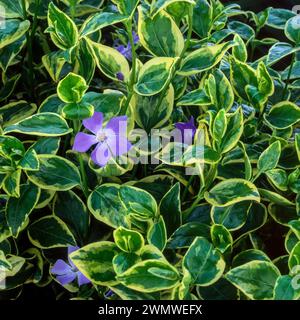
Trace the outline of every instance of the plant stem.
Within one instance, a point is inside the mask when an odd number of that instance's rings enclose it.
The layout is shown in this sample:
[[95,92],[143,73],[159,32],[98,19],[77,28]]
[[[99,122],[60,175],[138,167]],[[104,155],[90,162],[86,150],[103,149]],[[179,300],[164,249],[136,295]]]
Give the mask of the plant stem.
[[82,181],[82,190],[86,198],[88,198],[89,194],[89,190],[88,186],[87,177],[86,173],[85,168],[83,157],[81,153],[78,153],[78,158],[80,166],[80,170]]
[[[81,153],[78,153],[77,155],[80,167],[81,180],[82,184],[81,183],[82,190],[86,198],[88,198],[89,194],[88,182],[86,173],[84,161],[83,157]],[[81,127],[81,123],[80,120],[75,120],[73,121],[74,135],[75,135],[79,132]]]
[[128,34],[129,40],[129,42],[131,46],[132,60],[132,64],[131,77],[128,85],[129,91],[129,92],[124,109],[125,113],[126,113],[134,93],[134,86],[136,79],[136,66],[137,68],[136,59],[137,58],[136,53],[133,35],[133,29],[132,22],[131,20],[125,24],[126,29]]
[[289,70],[288,75],[285,86],[284,91],[283,89],[282,100],[283,100],[287,92],[288,86],[290,79],[293,68],[295,61],[295,54],[294,52],[292,56],[292,60]]

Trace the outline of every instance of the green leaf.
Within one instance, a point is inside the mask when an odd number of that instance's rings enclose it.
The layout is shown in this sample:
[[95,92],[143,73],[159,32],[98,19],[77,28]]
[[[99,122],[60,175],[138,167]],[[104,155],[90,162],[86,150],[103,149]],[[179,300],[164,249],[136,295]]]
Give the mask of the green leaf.
[[210,147],[208,146],[196,145],[192,145],[187,148],[182,157],[182,163],[189,165],[197,163],[201,164],[206,163],[213,164],[218,163],[221,159],[221,155]]
[[29,215],[35,207],[39,199],[40,193],[40,189],[36,186],[32,184],[24,184],[20,186],[20,197],[16,198],[10,197],[7,203],[6,208],[6,216],[7,222],[13,236],[17,238],[20,231],[26,222]]
[[26,38],[24,34],[23,36],[14,42],[8,45],[1,49],[0,56],[0,68],[4,71],[2,72],[6,72],[9,66],[13,65],[15,57],[18,55],[23,48],[26,42]]
[[141,189],[134,187],[130,186],[122,185],[119,190],[119,195],[120,199],[124,206],[134,218],[142,221],[146,221],[150,219],[155,217],[157,213],[157,204],[155,200],[152,195],[145,191]]
[[80,35],[83,37],[91,34],[105,27],[110,26],[124,21],[129,18],[128,17],[118,13],[112,12],[99,12],[101,13],[97,13],[89,18],[85,21],[81,28]]
[[38,107],[34,104],[30,104],[27,102],[23,100],[18,100],[20,101],[10,103],[0,108],[0,116],[2,116],[3,120],[3,127],[6,127],[26,118],[30,116],[36,112],[37,108]]
[[151,9],[150,9],[152,17],[156,16],[155,15],[163,10],[165,10],[168,6],[177,2],[182,2],[193,5],[196,3],[192,0],[156,0],[151,3]]
[[271,262],[270,258],[262,251],[255,249],[250,249],[243,251],[236,255],[233,260],[232,263],[232,267],[235,267],[240,266],[252,261],[262,261]]
[[243,23],[239,21],[230,21],[228,24],[228,26],[229,30],[233,31],[239,35],[240,35],[240,37],[247,41],[248,41],[255,37],[255,32],[253,28],[247,24]]
[[170,289],[176,286],[180,280],[180,276],[176,268],[175,268],[167,262],[155,260],[146,260],[138,263],[132,267],[122,274],[118,275],[117,278],[119,281],[127,287],[133,289],[137,291],[149,293],[164,290]]
[[273,65],[279,61],[293,53],[294,53],[300,50],[300,47],[294,47],[290,44],[285,42],[276,42],[270,49],[267,58],[266,62],[268,66],[272,66]]
[[58,217],[67,224],[70,229],[74,235],[78,240],[83,240],[87,236],[89,229],[89,222],[90,218],[86,207],[83,201],[72,191],[68,191],[64,192],[57,192],[55,198],[53,202],[53,214]]
[[103,184],[95,189],[91,194],[88,199],[88,207],[90,211],[96,219],[114,228],[122,227],[129,228],[130,226],[129,215],[128,217],[129,212],[123,205],[120,201],[119,194],[119,190],[120,186],[116,184]]
[[219,148],[222,153],[225,153],[231,150],[236,146],[240,139],[242,135],[244,130],[244,126],[242,108],[238,108],[233,114],[230,114],[227,120],[227,126],[226,131],[223,136],[221,141],[220,144]]
[[227,124],[226,111],[223,109],[221,109],[217,114],[214,119],[212,129],[212,135],[215,141],[221,141],[225,134],[227,129]]
[[283,30],[287,21],[292,17],[293,17],[296,15],[294,11],[284,9],[276,8],[271,8],[269,12],[269,16],[267,21],[267,25],[272,27],[273,28],[278,29],[282,29]]
[[184,39],[182,34],[180,30],[169,14],[164,11],[159,12],[152,18],[139,6],[138,10],[139,14],[138,27],[138,33],[141,45],[153,55],[160,57],[179,57],[183,49],[184,45]]
[[19,162],[17,167],[21,169],[31,171],[35,171],[39,170],[39,161],[36,153],[34,149],[28,149],[24,156]]
[[78,170],[76,166],[70,161],[58,156],[52,155],[37,155],[40,163],[40,167],[39,171],[28,171],[27,174],[28,178],[35,184],[41,188],[44,189],[59,191],[66,191],[71,189],[81,183],[80,175]]
[[166,229],[167,231],[167,235],[170,236],[182,223],[181,205],[180,196],[180,184],[176,183],[164,196],[161,201],[159,205],[159,211],[162,216],[164,220]]
[[229,231],[222,225],[220,225],[214,224],[211,228],[211,236],[212,242],[215,248],[217,249],[223,254],[231,248],[233,244],[233,240],[231,235]]
[[282,129],[286,129],[300,121],[300,108],[295,104],[291,102],[287,101],[283,101],[273,106],[268,114],[264,114],[264,118],[266,122],[271,128]]
[[68,103],[79,103],[82,99],[88,87],[86,83],[85,79],[80,76],[73,73],[69,73],[64,79],[59,82],[57,89],[57,93],[59,97],[63,102]]
[[204,89],[200,88],[187,93],[178,101],[177,106],[182,106],[186,105],[190,106],[194,106],[201,105],[199,106],[205,105],[211,105],[211,100],[209,96],[207,94]]
[[76,61],[76,67],[75,69],[79,75],[80,75],[86,80],[87,84],[90,84],[94,76],[96,67],[96,62],[95,62],[91,46],[90,45],[86,38],[82,38],[80,42],[78,48],[77,46]]
[[208,35],[213,25],[213,8],[207,0],[197,0],[195,5],[193,9],[193,30],[198,34],[200,38],[206,38]]
[[0,49],[1,49],[13,43],[22,37],[28,30],[30,26],[30,21],[26,20],[25,21],[21,21],[17,19],[10,19],[5,21],[5,28],[0,28]]
[[57,217],[53,216],[47,216],[38,220],[31,224],[28,228],[28,235],[29,239],[33,245],[39,248],[44,249],[58,248],[59,247],[76,246],[76,242],[72,234],[68,228],[62,220]]
[[124,227],[120,227],[114,231],[113,236],[114,234],[114,239],[116,244],[122,251],[130,253],[135,253],[139,252],[144,245],[144,241],[143,237],[139,232],[127,229],[126,230]]
[[251,206],[251,202],[249,201],[242,201],[244,202],[239,202],[229,206],[223,207],[221,207],[213,206],[211,210],[211,217],[214,223],[216,224],[220,224],[227,228],[227,229],[231,231],[236,230],[240,228],[246,223],[247,217],[249,211]]
[[271,262],[259,261],[252,261],[238,267],[232,269],[227,273],[225,277],[248,297],[253,300],[259,300],[272,299],[273,295],[273,291],[276,283],[276,281],[280,274],[279,270]]
[[275,187],[282,191],[287,191],[288,187],[287,188],[288,178],[286,171],[285,171],[281,169],[272,169],[274,170],[269,170],[266,172],[265,173],[268,179],[271,183],[275,185]]
[[258,87],[258,81],[256,75],[256,71],[251,67],[245,63],[244,63],[233,58],[230,61],[231,68],[230,69],[230,77],[234,92],[241,98],[247,101],[248,100],[248,96],[245,89],[247,85],[256,88]]
[[234,42],[225,42],[225,43],[204,47],[194,51],[187,56],[183,61],[181,69],[178,74],[186,76],[194,75],[195,74],[211,69],[221,61],[224,55],[230,48],[234,46]]
[[295,300],[299,299],[300,295],[300,291],[298,287],[298,290],[294,289],[293,277],[289,275],[285,275],[278,277],[278,278],[275,285],[274,292],[274,300]]
[[117,6],[120,12],[124,15],[129,16],[131,17],[134,13],[139,2],[138,0],[112,0]]
[[148,231],[147,236],[148,243],[156,247],[161,251],[163,251],[166,245],[167,239],[167,235],[166,226],[164,220],[162,216],[160,216],[157,222],[154,222],[150,227]]
[[208,286],[214,283],[219,280],[223,273],[225,268],[225,263],[220,253],[216,250],[208,240],[202,237],[197,237],[189,248],[184,257],[182,261],[183,269],[186,272],[191,276],[191,280],[193,284],[203,286]]
[[57,51],[55,52],[51,52],[47,54],[42,57],[42,61],[44,66],[54,82],[58,82],[63,69],[68,59],[67,51]]
[[134,86],[135,90],[138,94],[146,96],[150,96],[158,93],[163,90],[167,83],[170,78],[172,71],[176,63],[176,59],[159,57],[160,58],[154,58],[150,60],[143,66],[139,72],[138,83]]
[[[5,18],[9,19],[16,18],[23,18],[24,13],[21,0],[1,0],[1,2],[0,3],[4,11]],[[28,3],[26,2],[25,2],[25,8],[27,11],[28,7]]]
[[210,227],[207,225],[203,223],[195,222],[189,222],[181,226],[173,233],[168,242],[168,248],[173,249],[184,248],[188,248],[192,243],[195,239],[197,237],[203,237],[209,239],[210,239]]
[[285,33],[286,37],[297,45],[300,43],[300,27],[299,18],[300,17],[296,16],[291,18],[286,22],[285,27]]
[[109,78],[113,80],[118,81],[118,74],[122,74],[124,77],[124,81],[128,81],[130,73],[129,65],[125,57],[119,52],[115,49],[98,43],[93,42],[89,40],[89,44],[91,45],[92,51],[97,65],[101,72],[102,72]]
[[300,240],[293,248],[290,254],[288,262],[289,269],[292,271],[294,267],[299,267],[300,263]]
[[171,115],[173,110],[174,100],[174,90],[171,84],[168,90],[160,105],[158,105],[160,98],[159,94],[151,96],[146,96],[134,95],[131,106],[136,121],[139,126],[149,132],[154,128],[158,128],[163,126],[169,119]]
[[5,100],[10,97],[14,90],[21,77],[21,74],[17,74],[9,78],[7,78],[4,82],[3,80],[3,85],[1,89],[0,87],[0,102],[4,101]]
[[47,112],[47,113],[36,114],[21,121],[15,124],[9,126],[4,129],[4,132],[7,133],[13,132],[31,135],[55,137],[64,135],[68,134],[73,131],[69,127],[67,123],[63,118],[58,115],[54,113]]
[[274,169],[277,165],[280,157],[281,151],[281,142],[277,141],[273,143],[260,155],[257,165],[260,174],[261,173],[266,172],[266,171]]
[[12,264],[7,260],[3,251],[1,249],[0,252],[0,268],[2,272],[8,271],[12,270]]
[[230,83],[222,71],[221,71],[217,69],[208,77],[207,84],[207,90],[210,97],[211,102],[215,107],[218,110],[225,109],[225,111],[228,111],[232,106],[234,102],[234,94]]
[[9,158],[14,160],[15,161],[20,159],[23,158],[23,157],[25,153],[25,149],[21,141],[14,137],[10,136],[0,136],[0,155],[6,158]]
[[260,201],[260,196],[258,191],[254,184],[246,180],[240,179],[229,179],[219,183],[210,190],[210,191],[205,193],[205,197],[206,201],[215,206],[223,207],[237,203],[242,201],[249,200]]
[[248,55],[247,48],[242,38],[237,34],[234,36],[234,40],[237,45],[238,46],[233,47],[232,52],[234,57],[238,60],[242,62],[246,62],[248,58]]
[[36,141],[30,148],[34,150],[38,154],[56,154],[58,151],[60,144],[60,138],[48,137],[44,137],[46,138],[41,138]]
[[77,27],[71,18],[58,8],[51,2],[48,9],[48,22],[49,28],[45,31],[49,32],[52,40],[57,47],[64,50],[74,47],[77,43],[79,38]]
[[137,254],[133,253],[122,252],[115,255],[115,257],[113,259],[113,267],[116,274],[121,274],[128,270],[128,269],[136,264],[141,261],[141,259]]
[[5,192],[10,196],[15,197],[19,197],[20,195],[20,188],[21,170],[19,169],[17,170],[16,170],[11,173],[7,174],[5,178],[2,183],[2,187]]
[[111,242],[105,241],[100,242],[92,243],[70,254],[70,258],[79,270],[81,272],[96,285],[113,285],[117,284],[115,271],[114,271],[112,262],[115,255],[119,253],[119,250],[115,244]]
[[94,112],[94,108],[92,105],[85,103],[82,102],[78,103],[71,103],[66,105],[62,110],[62,114],[66,119],[75,120],[81,120],[89,118],[93,116]]

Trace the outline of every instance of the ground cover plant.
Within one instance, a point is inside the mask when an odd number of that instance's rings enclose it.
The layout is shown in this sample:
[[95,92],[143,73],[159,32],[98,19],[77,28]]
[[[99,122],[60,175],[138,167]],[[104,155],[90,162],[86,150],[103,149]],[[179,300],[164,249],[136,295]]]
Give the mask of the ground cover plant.
[[33,292],[50,299],[185,300],[198,299],[242,300],[251,299],[300,300],[300,58],[300,16],[286,9],[268,8],[258,13],[242,10],[238,4],[226,4],[216,0],[52,0],[0,0],[0,300],[21,299]]

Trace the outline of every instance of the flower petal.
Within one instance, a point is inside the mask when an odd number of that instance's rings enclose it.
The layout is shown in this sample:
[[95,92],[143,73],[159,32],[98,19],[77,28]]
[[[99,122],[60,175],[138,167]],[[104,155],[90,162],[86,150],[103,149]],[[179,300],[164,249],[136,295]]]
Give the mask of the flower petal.
[[72,271],[71,266],[66,263],[66,262],[61,259],[58,259],[52,268],[51,271],[52,274],[59,275],[63,275],[68,273]]
[[78,284],[79,286],[90,283],[91,281],[86,277],[79,271],[77,273]]
[[112,130],[116,135],[125,136],[127,135],[127,116],[118,116],[120,117],[115,117],[110,120],[107,124],[106,126],[106,130]]
[[65,285],[70,283],[74,281],[76,277],[76,273],[74,272],[69,272],[69,273],[62,275],[56,277],[56,278],[60,284],[64,286]]
[[126,153],[130,150],[132,146],[130,142],[128,141],[126,136],[109,135],[106,142],[110,150],[114,156],[120,156]]
[[107,163],[112,157],[112,155],[106,143],[99,143],[91,155],[91,160],[92,158],[93,162],[101,167],[105,166]]
[[74,264],[70,258],[70,254],[75,251],[79,250],[79,247],[77,246],[68,246],[68,259],[69,263],[73,270],[78,268],[74,265]]
[[75,137],[73,148],[73,150],[80,152],[86,152],[90,149],[92,145],[96,144],[98,141],[95,135],[92,135],[80,132]]
[[94,115],[90,118],[83,120],[83,123],[84,127],[90,131],[95,134],[102,129],[103,121],[103,114],[100,112],[94,112]]

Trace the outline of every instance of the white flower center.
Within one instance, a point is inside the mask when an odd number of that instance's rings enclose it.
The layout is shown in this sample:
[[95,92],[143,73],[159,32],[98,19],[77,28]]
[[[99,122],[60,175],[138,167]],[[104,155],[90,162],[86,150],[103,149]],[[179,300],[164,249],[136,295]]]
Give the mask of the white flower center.
[[105,132],[101,131],[97,133],[97,137],[96,135],[98,141],[100,142],[104,142],[106,139],[107,138]]

